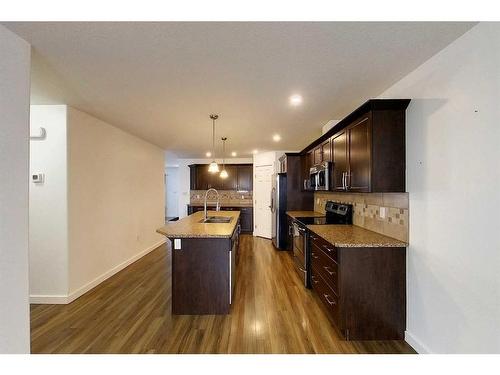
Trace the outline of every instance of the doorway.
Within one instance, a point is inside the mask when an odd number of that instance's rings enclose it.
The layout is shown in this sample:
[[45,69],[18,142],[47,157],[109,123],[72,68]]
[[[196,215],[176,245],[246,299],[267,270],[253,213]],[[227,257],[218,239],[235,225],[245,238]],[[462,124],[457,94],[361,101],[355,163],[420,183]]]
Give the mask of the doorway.
[[272,178],[274,171],[274,166],[272,165],[255,166],[254,193],[254,213],[255,217],[254,224],[254,235],[257,236],[271,239],[272,235],[272,215],[270,207],[271,203]]
[[178,203],[179,181],[179,167],[166,167],[165,176],[165,217],[170,218],[179,217]]

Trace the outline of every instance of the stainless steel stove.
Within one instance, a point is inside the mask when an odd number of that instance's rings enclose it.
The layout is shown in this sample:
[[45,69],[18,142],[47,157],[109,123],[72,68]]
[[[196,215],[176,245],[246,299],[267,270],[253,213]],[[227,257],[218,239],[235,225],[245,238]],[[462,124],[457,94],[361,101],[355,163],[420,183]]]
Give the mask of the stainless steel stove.
[[296,270],[301,278],[304,280],[304,285],[308,288],[310,288],[310,260],[309,237],[309,232],[306,227],[306,225],[316,225],[339,224],[343,224],[347,225],[352,224],[352,205],[339,203],[331,201],[327,201],[325,208],[325,216],[317,217],[298,217],[293,220],[293,255]]

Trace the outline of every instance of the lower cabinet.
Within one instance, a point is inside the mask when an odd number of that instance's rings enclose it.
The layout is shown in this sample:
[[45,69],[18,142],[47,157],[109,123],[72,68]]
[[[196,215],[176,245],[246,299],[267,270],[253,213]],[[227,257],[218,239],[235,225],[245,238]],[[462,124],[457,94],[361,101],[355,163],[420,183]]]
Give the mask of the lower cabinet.
[[[240,211],[240,218],[241,232],[247,234],[253,234],[253,207],[247,207],[225,206],[221,207],[221,211]],[[203,206],[198,206],[188,205],[188,216],[196,212],[205,210]],[[211,205],[210,209],[214,209]]]
[[253,233],[253,207],[241,207],[240,210],[241,229],[242,233]]
[[347,340],[403,340],[406,326],[406,248],[394,247],[336,247],[311,231],[310,236],[311,284],[313,289],[323,303],[333,323]]
[[287,238],[286,249],[289,251],[293,251],[293,219],[289,216],[287,214]]

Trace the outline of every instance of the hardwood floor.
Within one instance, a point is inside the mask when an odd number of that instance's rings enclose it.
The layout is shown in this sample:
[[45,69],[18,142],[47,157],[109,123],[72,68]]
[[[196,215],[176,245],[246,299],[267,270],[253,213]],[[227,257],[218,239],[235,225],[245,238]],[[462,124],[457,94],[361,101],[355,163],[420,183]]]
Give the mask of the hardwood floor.
[[414,353],[413,349],[403,341],[347,341],[341,340],[325,314],[321,302],[311,291],[304,288],[294,271],[290,254],[276,251],[269,240],[242,234],[240,259],[233,306],[230,315],[220,316],[171,316],[171,250],[169,245],[163,245],[68,305],[31,305],[31,349],[33,353]]

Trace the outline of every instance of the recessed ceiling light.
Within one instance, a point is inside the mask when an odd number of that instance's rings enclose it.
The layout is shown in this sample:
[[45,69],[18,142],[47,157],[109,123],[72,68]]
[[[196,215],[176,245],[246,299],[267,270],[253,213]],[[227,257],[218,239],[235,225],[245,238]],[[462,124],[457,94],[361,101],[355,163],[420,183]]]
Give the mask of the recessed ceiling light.
[[237,155],[237,153],[233,151],[231,154],[232,157],[236,157]]
[[293,94],[295,95],[290,96],[289,101],[291,106],[297,106],[301,105],[303,101],[302,96],[298,94]]
[[255,148],[252,152],[254,155],[258,153],[258,150],[256,149]]
[[207,152],[206,155],[206,157],[211,157],[212,156],[211,152]]
[[279,134],[275,134],[274,136],[273,134],[273,141],[278,142],[281,140],[281,136]]

